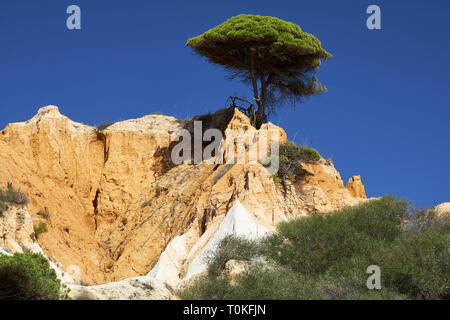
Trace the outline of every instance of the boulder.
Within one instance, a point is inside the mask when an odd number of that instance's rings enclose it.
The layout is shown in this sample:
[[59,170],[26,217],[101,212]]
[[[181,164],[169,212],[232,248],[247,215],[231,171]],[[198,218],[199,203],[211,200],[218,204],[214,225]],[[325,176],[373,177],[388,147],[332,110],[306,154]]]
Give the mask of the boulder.
[[445,216],[450,215],[450,202],[446,202],[438,205],[433,208],[437,215],[442,217]]

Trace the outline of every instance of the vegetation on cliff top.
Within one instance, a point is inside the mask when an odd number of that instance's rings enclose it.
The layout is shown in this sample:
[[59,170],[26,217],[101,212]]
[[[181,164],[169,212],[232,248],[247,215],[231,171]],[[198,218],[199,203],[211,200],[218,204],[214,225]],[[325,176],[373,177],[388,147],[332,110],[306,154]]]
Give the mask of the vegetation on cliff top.
[[[210,262],[209,274],[196,282],[190,287],[178,293],[184,299],[448,299],[450,294],[450,253],[448,247],[450,240],[450,224],[439,222],[441,218],[428,211],[414,215],[410,214],[407,202],[390,197],[385,197],[379,200],[371,201],[358,206],[329,214],[315,215],[280,224],[277,233],[261,241],[253,242],[244,239],[232,238],[225,239]],[[222,271],[226,262],[231,259],[254,261],[249,270],[241,274],[232,282]],[[366,271],[369,265],[378,265],[381,271],[381,289],[369,290],[366,285],[368,275]]]
[[[319,161],[321,157],[318,151],[312,148],[297,145],[291,141],[287,141],[287,142],[279,146],[279,154],[278,159],[279,167],[277,172],[272,175],[273,179],[275,183],[281,183],[286,191],[286,180],[288,179],[293,180],[297,179],[303,175],[303,170],[301,166],[302,161],[304,163]],[[271,156],[267,159],[260,162],[264,165],[270,165],[269,159],[276,156]]]

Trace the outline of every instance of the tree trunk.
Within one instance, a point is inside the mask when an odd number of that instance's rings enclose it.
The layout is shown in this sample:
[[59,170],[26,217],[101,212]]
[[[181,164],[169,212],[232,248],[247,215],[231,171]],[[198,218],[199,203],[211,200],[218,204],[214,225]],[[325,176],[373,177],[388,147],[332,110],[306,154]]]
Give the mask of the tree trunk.
[[258,129],[260,128],[262,124],[267,123],[267,116],[265,112],[264,107],[259,107],[256,113],[255,127]]
[[265,105],[266,83],[263,75],[258,75],[260,79],[261,85],[261,94],[259,94],[258,89],[257,76],[256,78],[255,71],[254,60],[254,56],[255,55],[251,54],[250,59],[250,75],[252,83],[254,94],[254,98],[257,104],[258,108],[256,112],[255,126],[258,130],[261,126],[261,125],[267,122],[267,116],[265,112]]
[[267,89],[267,84],[268,84],[263,73],[259,73],[259,78],[261,83],[260,96],[259,94],[260,99],[260,103],[258,105],[258,111],[256,117],[256,128],[258,129],[260,128],[262,124],[267,123],[267,117],[265,107],[266,107]]

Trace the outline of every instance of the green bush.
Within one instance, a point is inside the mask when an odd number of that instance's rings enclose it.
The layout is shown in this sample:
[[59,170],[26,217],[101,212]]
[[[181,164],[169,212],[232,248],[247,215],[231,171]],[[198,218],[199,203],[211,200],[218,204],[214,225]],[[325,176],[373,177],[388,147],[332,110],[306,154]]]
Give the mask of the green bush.
[[325,272],[329,266],[343,259],[348,259],[355,255],[369,255],[386,241],[391,241],[400,235],[402,221],[406,214],[407,203],[390,197],[386,197],[380,200],[368,202],[358,206],[333,213],[316,215],[282,223],[278,227],[278,232],[266,241],[266,254],[278,263],[291,267],[293,270],[317,274]]
[[183,289],[178,292],[178,296],[183,299],[188,300],[227,300],[232,299],[233,294],[233,288],[230,282],[227,278],[222,276],[218,277],[206,275],[199,278],[200,279],[195,280],[193,284],[188,287]]
[[[408,297],[382,284],[382,290],[369,290],[366,285],[369,274],[366,273],[367,267],[374,264],[377,265],[377,263],[370,255],[356,255],[348,259],[343,259],[338,262],[331,264],[327,271],[316,276],[318,280],[316,285],[320,299],[333,300],[377,300],[381,299],[398,300],[403,300],[408,298]],[[384,270],[381,266],[381,280],[384,275]]]
[[40,222],[38,226],[34,226],[34,229],[35,237],[38,238],[40,234],[41,234],[48,231],[46,223],[42,222]]
[[29,198],[24,194],[18,190],[14,189],[12,184],[8,182],[6,190],[1,190],[0,188],[0,202],[1,200],[4,204],[6,203],[10,203],[19,205],[24,206],[28,204],[29,202]]
[[327,273],[319,276],[294,272],[289,268],[280,266],[273,268],[269,268],[257,265],[237,277],[233,284],[229,278],[222,275],[217,277],[210,275],[199,278],[189,287],[178,292],[179,296],[183,299],[192,300],[311,300],[324,299],[331,300],[354,299],[406,299],[406,296],[387,288],[380,290],[368,290],[365,284],[368,275],[364,272],[367,265],[359,264],[349,269],[350,265],[346,265],[345,272],[340,269],[338,274]]
[[231,299],[248,300],[285,300],[304,299],[306,300],[319,298],[315,285],[316,283],[316,278],[299,275],[286,268],[267,269],[258,265],[248,272],[241,275],[238,279],[237,284],[233,286],[234,291]]
[[450,252],[449,248],[450,240],[450,233],[444,229],[430,229],[422,234],[415,234],[407,233],[394,242],[393,246],[381,254],[377,262],[381,269],[383,274],[382,279],[383,285],[394,289],[400,293],[408,296],[414,299],[438,299],[450,297]]
[[[385,197],[378,200],[369,201],[358,206],[331,213],[311,216],[279,224],[277,233],[257,242],[231,237],[225,239],[209,262],[209,274],[178,294],[183,298],[191,299],[446,299],[450,297],[449,285],[450,281],[450,226],[440,220],[437,224],[434,216],[409,216],[408,202],[390,197]],[[233,283],[221,272],[228,259],[247,260],[253,261],[249,270],[235,278]],[[369,265],[378,265],[381,271],[381,290],[369,290],[365,284],[369,276],[366,272]],[[427,227],[418,232],[415,227],[412,231],[404,227],[413,221],[425,221],[435,221],[424,223]],[[264,261],[268,262],[265,266],[254,261]]]
[[317,161],[321,159],[321,157],[317,150],[310,148],[296,145],[293,141],[288,141],[284,144],[280,145],[279,150],[280,156],[285,156],[290,159],[294,159],[298,161],[305,162]]
[[294,142],[289,141],[279,146],[279,156],[271,155],[266,159],[262,160],[261,164],[267,167],[275,160],[278,160],[279,167],[277,172],[269,172],[271,173],[275,183],[281,183],[286,190],[286,179],[296,180],[304,174],[301,166],[301,162],[314,162],[320,160],[321,158],[320,154],[314,149],[301,146],[297,146]]
[[2,213],[7,207],[5,203],[1,200],[0,201],[0,213]]
[[61,292],[61,284],[54,270],[50,268],[48,260],[40,254],[19,254],[17,253],[12,256],[0,255],[0,299],[5,300],[51,300],[67,298],[66,294]]
[[220,242],[213,256],[211,256],[208,262],[209,267],[207,272],[211,275],[219,276],[222,272],[224,268],[226,263],[230,260],[250,260],[254,257],[258,255],[258,247],[256,243],[252,241],[242,238],[230,236],[227,236]]

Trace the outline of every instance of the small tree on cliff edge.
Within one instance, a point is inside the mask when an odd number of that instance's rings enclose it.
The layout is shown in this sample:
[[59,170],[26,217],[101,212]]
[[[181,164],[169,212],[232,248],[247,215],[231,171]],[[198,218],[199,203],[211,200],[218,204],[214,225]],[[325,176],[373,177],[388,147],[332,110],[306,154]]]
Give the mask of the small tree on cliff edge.
[[267,114],[273,110],[276,104],[289,99],[293,108],[296,101],[304,97],[322,93],[327,91],[313,75],[321,63],[321,59],[325,60],[333,57],[328,52],[322,49],[320,41],[312,35],[302,31],[298,25],[274,17],[254,15],[238,15],[199,36],[189,39],[186,44],[199,54],[207,58],[211,63],[223,66],[226,70],[231,72],[229,79],[239,79],[253,88],[253,95],[258,107],[256,113],[256,123],[257,128],[267,121]]

